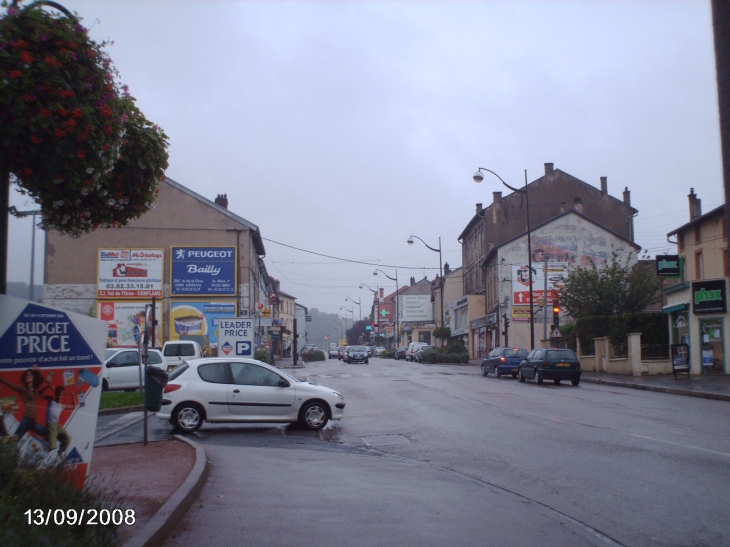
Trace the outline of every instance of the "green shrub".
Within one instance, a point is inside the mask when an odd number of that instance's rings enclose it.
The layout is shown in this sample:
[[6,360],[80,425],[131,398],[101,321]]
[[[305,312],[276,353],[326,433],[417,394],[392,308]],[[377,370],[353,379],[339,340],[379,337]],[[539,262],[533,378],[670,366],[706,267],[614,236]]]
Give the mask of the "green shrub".
[[395,354],[395,350],[389,349],[391,350],[386,350],[381,353],[379,357],[382,358],[394,358]]
[[421,362],[427,363],[434,364],[438,362],[439,352],[436,350],[426,350],[421,352]]
[[468,363],[469,359],[468,353],[447,353],[443,354],[438,354],[438,363],[455,364],[464,364]]
[[[69,525],[67,520],[73,508],[79,517],[83,508],[88,515],[90,508],[99,511],[103,509],[124,511],[125,503],[116,491],[111,492],[99,485],[92,485],[81,491],[69,484],[69,478],[63,467],[39,469],[27,464],[21,463],[15,442],[0,443],[0,515],[2,519],[0,530],[0,545],[48,545],[70,547],[84,547],[89,546],[112,547],[117,545],[117,527],[112,525],[107,526]],[[44,516],[51,509],[51,523],[47,525],[29,525],[27,510],[42,509]],[[53,525],[53,517],[61,518],[61,513],[53,513],[55,509],[62,510],[66,525]],[[30,519],[36,519],[36,513],[30,513]]]
[[312,350],[301,354],[302,359],[304,362],[321,361],[325,361],[326,357],[324,352],[320,350]]
[[263,348],[259,348],[255,350],[254,360],[255,359],[272,365],[270,350]]

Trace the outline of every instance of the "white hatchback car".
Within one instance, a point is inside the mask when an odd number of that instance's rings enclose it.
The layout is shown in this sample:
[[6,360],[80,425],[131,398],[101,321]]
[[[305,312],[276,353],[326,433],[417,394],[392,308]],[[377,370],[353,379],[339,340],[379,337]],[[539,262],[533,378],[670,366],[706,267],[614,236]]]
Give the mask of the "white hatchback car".
[[[144,385],[144,368],[140,365],[138,349],[134,348],[120,348],[113,351],[110,356],[106,359],[102,372],[102,390],[133,390],[140,388],[140,377],[142,380],[142,385]],[[165,360],[160,350],[153,349],[148,350],[149,357],[148,364],[156,366],[165,369]],[[107,349],[108,355],[112,348]]]
[[158,417],[168,421],[185,433],[197,432],[204,421],[212,423],[253,423],[260,422],[299,423],[307,429],[318,430],[324,427],[329,420],[341,420],[345,405],[344,396],[329,388],[302,381],[270,365],[253,359],[241,358],[203,358],[184,362],[172,371],[164,390],[161,410],[156,413]]

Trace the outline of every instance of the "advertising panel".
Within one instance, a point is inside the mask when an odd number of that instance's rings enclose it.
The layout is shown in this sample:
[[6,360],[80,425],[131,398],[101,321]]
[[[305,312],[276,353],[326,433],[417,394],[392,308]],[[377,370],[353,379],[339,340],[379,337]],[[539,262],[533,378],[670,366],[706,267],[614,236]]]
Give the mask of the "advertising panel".
[[694,314],[713,313],[726,313],[727,309],[727,296],[725,286],[725,279],[720,280],[700,281],[692,282],[692,301]]
[[172,246],[171,251],[171,284],[170,291],[171,295],[202,296],[235,296],[237,292],[237,255],[235,246],[225,247],[184,247]]
[[218,353],[219,357],[254,357],[254,320],[247,318],[220,318],[218,332],[219,336]]
[[114,299],[127,298],[138,299],[142,298],[147,299],[154,297],[161,298],[163,294],[163,273],[164,249],[99,249],[97,273],[97,299]]
[[101,390],[100,377],[105,349],[107,325],[102,321],[82,315],[0,294],[0,435],[0,441],[17,443],[21,457],[25,462],[42,467],[62,465],[67,467],[75,486],[82,488],[89,470],[94,440]]
[[398,313],[400,322],[424,322],[433,321],[433,309],[430,295],[398,295]]
[[[137,347],[141,336],[146,327],[145,310],[145,305],[152,302],[124,301],[119,302],[113,301],[99,301],[97,305],[97,317],[108,324],[107,347]],[[161,301],[156,301],[155,308],[155,317],[158,323],[155,332],[154,347],[161,347],[163,332],[163,310]]]
[[172,301],[170,305],[170,313],[169,340],[195,340],[201,344],[205,356],[216,356],[219,338],[219,319],[224,318],[236,318],[236,301],[207,302],[193,301]]
[[[568,276],[568,264],[563,262],[547,263],[547,285],[546,287],[545,263],[533,264],[532,284],[533,288],[533,304],[537,306],[538,298],[545,296],[547,303],[551,303],[553,299],[558,299],[560,290],[565,286],[565,282]],[[527,265],[513,265],[512,283],[513,289],[513,305],[529,306],[529,278]]]

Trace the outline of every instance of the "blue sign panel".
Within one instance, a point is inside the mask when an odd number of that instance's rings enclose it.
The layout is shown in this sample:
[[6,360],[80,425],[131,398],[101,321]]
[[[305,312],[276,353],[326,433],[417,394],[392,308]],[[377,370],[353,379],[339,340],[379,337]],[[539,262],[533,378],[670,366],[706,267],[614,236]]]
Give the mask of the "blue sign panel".
[[237,258],[236,247],[173,247],[171,249],[171,294],[189,296],[235,296],[237,292]]

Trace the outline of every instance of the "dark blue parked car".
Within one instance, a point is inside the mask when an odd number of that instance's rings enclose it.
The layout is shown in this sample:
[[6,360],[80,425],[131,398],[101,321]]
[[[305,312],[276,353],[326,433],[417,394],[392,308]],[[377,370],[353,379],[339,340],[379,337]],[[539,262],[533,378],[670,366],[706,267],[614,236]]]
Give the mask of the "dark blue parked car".
[[520,363],[528,357],[528,350],[521,348],[497,347],[492,350],[482,362],[481,367],[482,375],[486,377],[490,372],[499,377],[503,375],[510,375],[514,378],[517,377]]

